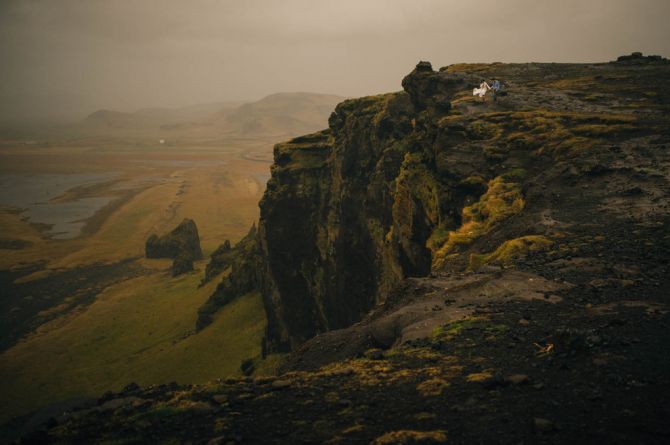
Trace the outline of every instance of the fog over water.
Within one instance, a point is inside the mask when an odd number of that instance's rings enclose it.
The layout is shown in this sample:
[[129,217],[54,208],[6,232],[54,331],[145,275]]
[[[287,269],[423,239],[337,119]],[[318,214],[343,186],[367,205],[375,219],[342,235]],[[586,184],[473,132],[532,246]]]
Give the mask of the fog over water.
[[420,59],[432,61],[435,67],[457,62],[606,61],[634,51],[670,56],[670,1],[664,0],[449,0],[341,0],[336,2],[320,0],[180,0],[95,1],[87,0],[1,0],[0,9],[0,122],[53,118],[77,119],[101,107],[129,111],[143,107],[170,107],[209,102],[256,99],[280,91],[307,91],[355,96],[398,90],[402,76]]

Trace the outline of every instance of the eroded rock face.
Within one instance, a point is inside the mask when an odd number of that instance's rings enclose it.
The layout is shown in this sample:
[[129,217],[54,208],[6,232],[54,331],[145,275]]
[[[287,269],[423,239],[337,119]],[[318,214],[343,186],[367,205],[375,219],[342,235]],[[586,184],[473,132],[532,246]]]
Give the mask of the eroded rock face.
[[[426,244],[435,226],[441,223],[456,225],[463,198],[471,194],[471,187],[462,190],[448,179],[438,178],[434,168],[434,151],[423,123],[421,113],[444,116],[450,108],[449,99],[454,92],[466,87],[468,76],[434,73],[429,63],[422,62],[402,83],[406,91],[346,101],[340,104],[330,118],[328,130],[275,146],[275,163],[266,193],[260,205],[259,246],[267,267],[262,286],[267,312],[273,315],[268,326],[269,350],[293,348],[320,332],[346,327],[357,321],[374,305],[383,301],[390,290],[407,276],[424,276],[431,271],[431,250]],[[448,185],[453,187],[454,192],[447,192]]]
[[227,240],[215,251],[207,267],[206,277],[215,270],[222,271],[230,267],[230,273],[224,277],[206,303],[199,308],[196,329],[200,330],[209,325],[215,312],[238,296],[259,289],[261,281],[260,277],[263,272],[264,264],[259,255],[257,229],[253,225],[247,235],[232,248]]
[[210,260],[206,267],[205,275],[202,281],[201,285],[206,283],[229,267],[235,256],[236,252],[231,246],[230,240],[226,240],[210,255]]
[[176,228],[169,233],[160,237],[153,233],[147,240],[145,246],[145,253],[148,258],[170,258],[175,259],[178,255],[183,255],[193,260],[202,259],[202,254],[197,227],[194,221],[190,219],[184,219]]
[[[519,260],[563,249],[560,232],[593,218],[596,211],[609,218],[633,212],[642,220],[667,204],[667,175],[652,166],[664,164],[667,123],[660,110],[668,103],[667,89],[658,82],[668,73],[666,64],[644,66],[619,64],[573,65],[537,64],[457,65],[434,71],[428,62],[422,62],[401,82],[405,91],[344,101],[335,108],[326,130],[275,145],[271,179],[260,205],[261,215],[257,234],[246,242],[247,257],[238,261],[206,307],[209,315],[238,292],[261,291],[268,319],[267,351],[292,349],[321,332],[347,327],[361,319],[375,305],[384,302],[394,287],[408,277],[422,277],[431,273],[474,271],[494,267],[514,267]],[[505,93],[497,102],[473,100],[471,87],[494,77],[501,79]],[[197,322],[200,329],[207,324],[206,316]],[[640,117],[641,108],[655,117]],[[650,88],[658,92],[654,97],[644,93]]]

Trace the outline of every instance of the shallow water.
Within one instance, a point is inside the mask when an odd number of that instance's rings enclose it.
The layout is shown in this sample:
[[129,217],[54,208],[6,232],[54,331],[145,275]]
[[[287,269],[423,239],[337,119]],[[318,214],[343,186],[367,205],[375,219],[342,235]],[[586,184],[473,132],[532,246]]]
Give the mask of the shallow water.
[[51,204],[36,204],[29,207],[25,213],[31,222],[48,224],[52,226],[49,231],[52,238],[61,239],[66,239],[73,238],[80,234],[86,219],[90,218],[101,208],[114,198],[108,197],[89,197],[70,202]]
[[25,209],[23,215],[27,216],[30,222],[47,224],[52,226],[48,232],[53,238],[62,239],[74,238],[79,235],[84,224],[84,220],[94,215],[98,210],[111,201],[112,197],[96,197],[84,198],[69,202],[51,203],[50,200],[77,186],[93,184],[111,180],[117,173],[106,173],[104,174],[62,174],[30,175],[0,174],[0,204]]

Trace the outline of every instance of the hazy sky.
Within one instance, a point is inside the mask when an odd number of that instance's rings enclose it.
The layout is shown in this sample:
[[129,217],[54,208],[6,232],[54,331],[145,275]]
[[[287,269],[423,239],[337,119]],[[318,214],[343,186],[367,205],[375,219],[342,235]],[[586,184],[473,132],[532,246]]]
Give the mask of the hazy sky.
[[670,0],[249,0],[0,0],[0,116],[61,111],[69,115],[107,108],[126,110],[151,106],[173,106],[229,100],[254,99],[280,91],[309,91],[356,96],[400,89],[400,81],[418,60],[430,60],[435,68],[456,62],[607,61],[636,50],[670,57]]

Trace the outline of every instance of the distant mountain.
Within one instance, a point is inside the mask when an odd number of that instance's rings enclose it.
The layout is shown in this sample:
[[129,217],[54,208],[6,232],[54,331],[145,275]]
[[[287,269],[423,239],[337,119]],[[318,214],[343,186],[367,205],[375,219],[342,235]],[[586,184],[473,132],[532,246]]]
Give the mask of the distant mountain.
[[298,92],[294,93],[279,93],[270,95],[256,102],[245,104],[233,110],[222,110],[215,117],[215,122],[232,132],[243,134],[278,134],[292,136],[316,131],[326,127],[328,118],[338,103],[344,100],[342,96],[322,94]]
[[101,130],[107,128],[119,129],[152,130],[158,130],[161,126],[182,123],[194,123],[206,120],[212,115],[223,110],[234,109],[245,103],[241,101],[236,102],[219,102],[200,104],[177,108],[154,107],[141,109],[134,112],[126,112],[104,109],[97,110],[86,117],[80,124],[85,128]]
[[336,106],[345,97],[323,94],[298,92],[273,94],[255,102],[246,103],[242,102],[209,103],[179,108],[144,108],[134,112],[124,112],[102,109],[88,115],[79,125],[79,130],[101,134],[111,131],[116,135],[137,135],[175,137],[215,137],[224,135],[289,137],[316,131],[326,127],[328,118]]
[[104,109],[100,109],[87,116],[83,123],[88,126],[99,128],[121,128],[138,127],[145,123],[146,118],[132,113],[122,112]]
[[245,103],[245,101],[238,101],[234,102],[218,102],[199,104],[177,108],[168,108],[160,107],[144,108],[132,113],[139,116],[144,116],[173,122],[186,121],[201,121],[207,119],[213,114],[226,109],[234,109]]

